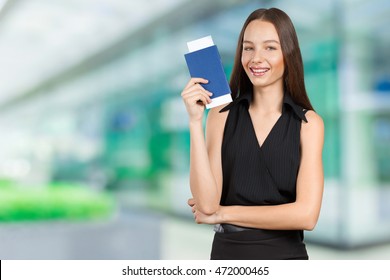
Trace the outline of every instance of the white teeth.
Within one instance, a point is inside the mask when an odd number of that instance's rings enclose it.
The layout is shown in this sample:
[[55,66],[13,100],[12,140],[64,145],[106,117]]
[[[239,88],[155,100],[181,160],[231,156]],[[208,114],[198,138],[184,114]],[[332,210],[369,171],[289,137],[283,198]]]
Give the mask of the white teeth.
[[255,69],[251,68],[251,70],[255,73],[264,73],[268,71],[268,69]]

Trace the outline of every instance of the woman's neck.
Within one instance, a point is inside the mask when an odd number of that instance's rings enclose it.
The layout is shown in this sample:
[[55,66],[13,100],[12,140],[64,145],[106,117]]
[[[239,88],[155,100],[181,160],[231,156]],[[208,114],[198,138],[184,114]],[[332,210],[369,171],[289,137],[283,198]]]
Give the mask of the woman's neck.
[[284,93],[283,88],[271,87],[273,88],[268,88],[264,89],[264,88],[259,89],[253,88],[253,98],[251,106],[253,111],[254,110],[258,112],[266,113],[281,112],[282,108]]

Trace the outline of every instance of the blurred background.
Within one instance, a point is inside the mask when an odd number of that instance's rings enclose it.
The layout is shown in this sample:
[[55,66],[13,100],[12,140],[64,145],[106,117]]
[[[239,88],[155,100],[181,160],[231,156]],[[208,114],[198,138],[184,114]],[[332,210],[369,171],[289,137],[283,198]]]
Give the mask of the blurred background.
[[296,27],[304,60],[306,85],[315,110],[324,118],[326,130],[323,158],[326,178],[322,212],[316,230],[306,233],[307,246],[311,259],[390,259],[390,28],[390,2],[386,0],[264,1],[151,0],[147,1],[119,0],[0,0],[0,259],[208,259],[213,233],[211,226],[195,224],[186,202],[189,197],[189,136],[186,113],[179,94],[189,78],[183,54],[187,52],[186,42],[211,34],[220,51],[227,75],[230,76],[239,31],[250,12],[261,7],[277,7],[288,13]]

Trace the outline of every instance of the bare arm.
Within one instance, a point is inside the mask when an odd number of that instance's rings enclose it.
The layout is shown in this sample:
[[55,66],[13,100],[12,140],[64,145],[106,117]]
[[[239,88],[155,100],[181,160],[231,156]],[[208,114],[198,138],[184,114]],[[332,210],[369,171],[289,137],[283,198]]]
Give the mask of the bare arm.
[[305,114],[309,123],[302,123],[301,136],[301,162],[297,179],[297,194],[295,202],[286,204],[271,206],[230,206],[222,207],[217,211],[215,215],[207,215],[197,212],[195,218],[198,223],[229,223],[241,226],[268,229],[280,229],[284,230],[297,229],[312,230],[315,226],[319,216],[322,200],[324,176],[323,177],[322,154],[324,131],[323,120],[313,111],[310,111]]
[[[222,183],[221,150],[222,136],[227,113],[219,113],[220,107],[211,108],[207,118],[206,129],[206,138],[203,131],[202,118],[204,111],[204,104],[209,100],[204,95],[208,93],[197,83],[204,81],[203,79],[191,79],[189,83],[182,93],[183,99],[186,105],[190,118],[189,126],[190,130],[190,186],[194,201],[196,201],[197,209],[206,214],[214,214],[219,208],[219,203],[221,195]],[[198,100],[202,101],[201,105]]]

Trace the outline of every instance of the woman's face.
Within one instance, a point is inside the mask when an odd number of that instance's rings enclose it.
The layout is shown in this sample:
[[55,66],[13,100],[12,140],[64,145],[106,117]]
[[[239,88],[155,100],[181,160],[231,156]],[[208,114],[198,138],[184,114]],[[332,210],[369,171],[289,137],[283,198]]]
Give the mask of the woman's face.
[[280,40],[276,30],[272,23],[259,20],[253,20],[247,27],[244,33],[243,44],[243,49],[241,58],[241,62],[245,71],[255,88],[264,88],[272,86],[283,86],[283,81],[284,65],[283,54],[281,49]]

